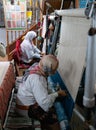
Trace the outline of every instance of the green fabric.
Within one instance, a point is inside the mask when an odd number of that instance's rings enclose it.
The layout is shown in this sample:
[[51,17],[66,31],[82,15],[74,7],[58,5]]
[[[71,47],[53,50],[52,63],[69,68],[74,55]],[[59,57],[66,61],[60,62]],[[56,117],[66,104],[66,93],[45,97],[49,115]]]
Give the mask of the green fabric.
[[37,40],[41,41],[39,40],[42,40],[42,38],[43,37],[39,36],[38,35]]

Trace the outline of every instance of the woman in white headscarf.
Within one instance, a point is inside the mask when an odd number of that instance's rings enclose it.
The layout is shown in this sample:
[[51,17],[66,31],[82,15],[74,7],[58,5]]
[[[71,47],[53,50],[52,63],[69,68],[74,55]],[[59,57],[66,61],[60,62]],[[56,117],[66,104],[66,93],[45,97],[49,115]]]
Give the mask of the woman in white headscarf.
[[21,61],[23,61],[25,63],[29,63],[35,58],[40,59],[41,55],[41,51],[35,46],[34,42],[37,36],[36,32],[32,31],[29,31],[26,35],[23,41],[20,46],[21,48],[22,53],[21,57]]

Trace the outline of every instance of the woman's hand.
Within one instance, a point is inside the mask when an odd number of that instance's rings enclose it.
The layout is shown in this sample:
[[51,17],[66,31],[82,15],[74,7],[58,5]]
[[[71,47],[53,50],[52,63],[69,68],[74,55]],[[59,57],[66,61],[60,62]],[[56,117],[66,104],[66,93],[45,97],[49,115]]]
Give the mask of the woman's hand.
[[42,52],[40,53],[41,57],[42,57],[46,54]]
[[66,91],[59,89],[61,90],[57,91],[59,97],[60,96],[67,96],[67,95]]

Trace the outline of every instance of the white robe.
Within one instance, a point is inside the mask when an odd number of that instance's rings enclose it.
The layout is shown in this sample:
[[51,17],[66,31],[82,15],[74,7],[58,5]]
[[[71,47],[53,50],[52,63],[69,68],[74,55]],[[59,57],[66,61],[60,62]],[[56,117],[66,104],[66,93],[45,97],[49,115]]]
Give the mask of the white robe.
[[25,63],[29,63],[33,58],[40,58],[40,52],[41,52],[32,42],[32,40],[36,37],[36,33],[33,31],[29,31],[26,35],[24,40],[21,44],[20,46],[21,48],[22,53],[21,60],[25,62]]
[[41,108],[45,111],[48,111],[50,107],[52,107],[55,100],[58,95],[58,93],[57,92],[50,94],[48,94],[47,83],[46,78],[42,76],[36,74],[32,74],[28,76],[27,80],[20,85],[17,95],[17,104],[21,105],[25,106],[23,105],[28,106],[34,104],[37,102]]

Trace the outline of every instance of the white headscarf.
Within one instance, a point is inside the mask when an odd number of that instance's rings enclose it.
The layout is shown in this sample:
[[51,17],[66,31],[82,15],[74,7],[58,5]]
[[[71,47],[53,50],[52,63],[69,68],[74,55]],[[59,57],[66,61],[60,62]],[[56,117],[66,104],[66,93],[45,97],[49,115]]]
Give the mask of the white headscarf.
[[29,31],[25,36],[25,37],[22,43],[21,44],[21,49],[23,52],[23,49],[29,46],[32,46],[32,40],[37,36],[36,32],[32,31]]
[[25,39],[26,40],[27,40],[31,42],[37,35],[36,32],[32,31],[30,31],[26,34]]

